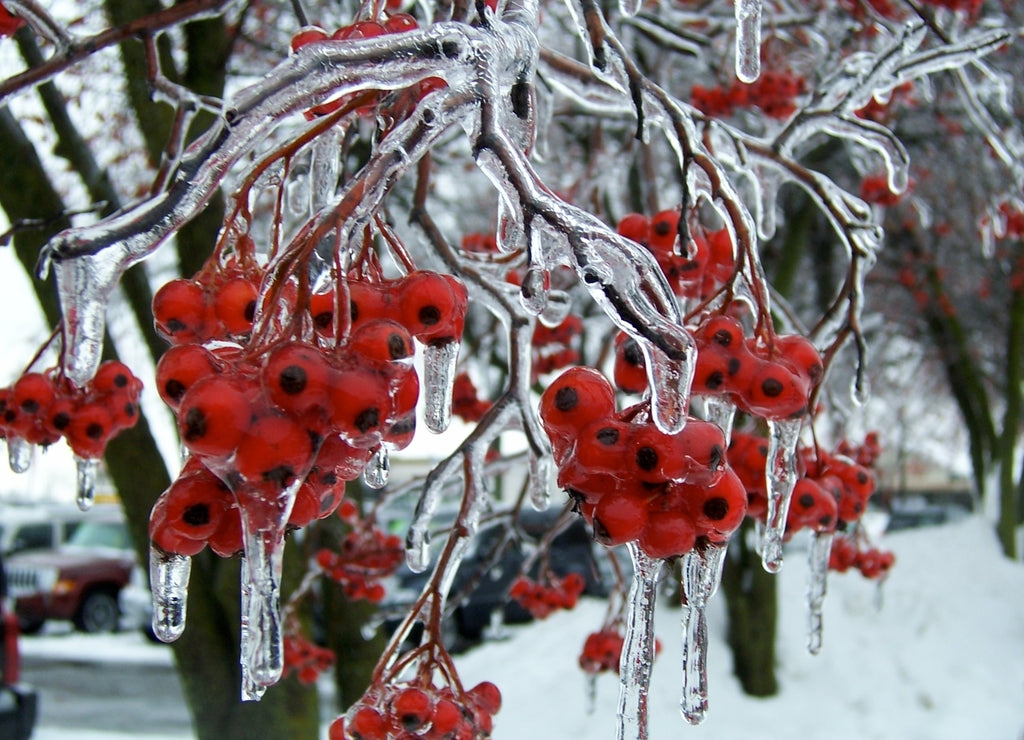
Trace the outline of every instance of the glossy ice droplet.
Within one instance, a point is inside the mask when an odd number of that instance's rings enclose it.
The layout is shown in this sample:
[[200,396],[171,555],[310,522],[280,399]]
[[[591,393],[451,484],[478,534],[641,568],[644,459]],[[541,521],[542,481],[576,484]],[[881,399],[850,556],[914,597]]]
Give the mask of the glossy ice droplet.
[[163,642],[169,643],[178,639],[185,629],[187,596],[191,565],[191,558],[184,555],[167,553],[152,546],[150,550],[149,570],[153,604],[152,627],[154,635]]
[[652,414],[654,422],[659,429],[667,434],[675,434],[684,427],[689,407],[690,391],[695,367],[696,347],[692,342],[686,354],[680,359],[671,358],[659,348],[644,340],[639,342],[644,354],[649,384],[653,391],[651,395]]
[[8,456],[9,466],[13,473],[24,473],[28,471],[30,467],[33,450],[33,446],[23,438],[13,436],[7,438]]
[[259,701],[265,692],[266,686],[259,685],[253,679],[247,657],[252,649],[251,645],[253,639],[248,619],[248,613],[244,605],[249,603],[252,587],[247,558],[243,557],[241,561],[240,576],[240,589],[242,609],[240,624],[240,656],[239,660],[241,669],[241,701]]
[[551,497],[550,482],[552,458],[548,456],[539,456],[531,453],[528,458],[529,466],[528,473],[529,499],[532,506],[538,511],[546,511],[550,504]]
[[736,410],[735,405],[725,396],[707,396],[704,398],[705,420],[719,427],[722,431],[725,439],[726,447],[730,443],[731,433]]
[[775,573],[782,569],[783,562],[782,543],[791,496],[797,479],[796,462],[796,447],[799,439],[801,420],[769,420],[769,445],[766,475],[768,502],[762,550],[762,564],[766,571]]
[[537,316],[541,315],[547,306],[550,277],[546,270],[536,266],[531,266],[523,277],[520,292],[521,303],[525,310],[532,315]]
[[431,432],[442,433],[448,428],[451,420],[451,407],[456,367],[461,346],[459,341],[449,340],[427,345],[424,349],[424,423]]
[[622,14],[629,17],[635,16],[639,11],[642,6],[642,0],[619,0],[619,9]]
[[725,546],[708,545],[701,548],[696,548],[685,554],[680,561],[683,603],[681,616],[683,637],[683,678],[680,702],[680,711],[688,723],[696,725],[704,720],[708,707],[707,672],[707,652],[708,630],[706,611],[707,603],[717,590],[721,577],[726,550]]
[[95,498],[96,479],[100,460],[83,458],[75,456],[76,470],[76,502],[80,510],[87,511],[91,509],[94,504]]
[[627,547],[633,563],[634,573],[627,604],[626,631],[620,665],[620,689],[618,711],[619,722],[617,740],[648,740],[648,699],[651,670],[654,658],[654,614],[657,586],[663,564],[662,560],[653,559],[641,550],[636,542],[629,542]]
[[369,487],[375,489],[379,489],[383,488],[387,485],[390,474],[390,462],[388,450],[385,446],[381,445],[374,452],[363,471],[362,478],[364,483]]
[[593,672],[584,672],[585,711],[588,715],[592,715],[596,708],[597,686],[597,674]]
[[761,68],[761,0],[734,0],[734,10],[736,23],[735,56],[736,75],[742,82],[751,83],[759,77]]
[[812,539],[808,557],[809,570],[808,589],[808,611],[809,619],[808,642],[808,651],[816,656],[821,650],[823,629],[822,611],[827,588],[827,576],[831,547],[834,536],[834,532],[815,532]]

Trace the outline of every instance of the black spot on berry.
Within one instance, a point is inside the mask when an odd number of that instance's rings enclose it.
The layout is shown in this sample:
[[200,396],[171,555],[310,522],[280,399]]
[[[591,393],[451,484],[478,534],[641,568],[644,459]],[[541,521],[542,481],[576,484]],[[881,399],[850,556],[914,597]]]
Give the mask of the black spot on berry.
[[721,371],[713,371],[707,378],[704,385],[710,390],[716,390],[722,386],[724,382],[724,377]]
[[710,468],[718,468],[721,464],[725,456],[725,452],[720,445],[715,444],[711,447],[709,458]]
[[652,231],[659,236],[665,236],[670,233],[672,226],[667,220],[661,219],[652,224]]
[[575,388],[567,386],[559,389],[555,395],[555,405],[556,409],[564,413],[572,410],[578,405],[578,394]]
[[725,518],[729,512],[729,505],[727,500],[721,497],[714,497],[709,499],[704,503],[703,510],[706,517],[713,521],[719,521]]
[[732,333],[724,329],[719,329],[712,337],[712,341],[721,346],[729,346],[732,342],[733,337]]
[[742,364],[740,359],[736,357],[733,357],[728,360],[727,369],[729,375],[734,376],[738,373],[741,368]]
[[650,471],[654,469],[658,463],[659,458],[656,450],[649,446],[645,446],[638,449],[635,457],[637,465],[644,471]]
[[182,518],[185,524],[190,526],[199,527],[207,525],[210,521],[210,514],[208,505],[204,503],[197,503],[188,507],[183,511]]
[[812,495],[808,493],[805,493],[800,496],[798,500],[799,505],[803,508],[808,509],[812,507],[814,503],[814,499]]
[[264,481],[277,483],[283,489],[288,487],[295,479],[295,473],[291,466],[285,465],[279,465],[275,467],[263,472],[262,477]]
[[630,365],[636,367],[643,367],[645,362],[643,354],[638,342],[634,338],[629,338],[623,344],[623,359]]
[[85,432],[87,437],[93,440],[101,440],[105,433],[105,430],[102,424],[94,422],[87,425]]
[[324,330],[330,328],[333,322],[333,312],[329,311],[325,311],[314,315],[313,320],[314,325],[317,329]]
[[354,301],[350,301],[350,316],[352,321],[354,322],[358,319],[359,315],[359,311],[358,306]]
[[62,431],[67,428],[71,420],[70,414],[62,411],[55,414],[51,421],[52,426],[59,431]]
[[834,522],[833,517],[829,515],[824,515],[819,518],[818,522],[820,527],[830,527]]
[[180,401],[187,389],[185,385],[181,381],[174,379],[169,379],[164,386],[164,390],[167,397],[174,401]]
[[131,418],[135,416],[137,410],[135,404],[131,402],[126,402],[124,407],[123,412],[126,417]]
[[37,400],[33,399],[25,399],[20,403],[21,410],[28,414],[34,414],[39,411],[40,406]]
[[765,396],[772,398],[779,396],[784,391],[784,386],[782,382],[775,378],[766,378],[761,384],[761,389]]
[[859,485],[867,485],[869,482],[869,476],[863,470],[859,470],[856,475],[856,479]]
[[192,441],[202,439],[205,435],[207,431],[207,420],[204,412],[199,407],[192,407],[186,412],[184,423],[185,428],[184,435],[186,441]]
[[403,359],[409,356],[408,346],[404,338],[397,333],[391,333],[388,338],[387,345],[389,355],[392,360],[396,360]]
[[126,388],[129,384],[129,379],[126,374],[122,373],[118,373],[113,380],[113,385],[118,388]]
[[596,438],[598,442],[606,446],[610,446],[618,442],[620,434],[619,435],[619,430],[613,427],[606,427],[599,430],[596,435]]
[[378,407],[369,407],[358,414],[355,420],[355,426],[362,434],[379,426],[380,420],[380,413]]
[[305,390],[308,379],[305,369],[297,365],[289,365],[280,372],[278,380],[281,390],[289,395],[296,395]]
[[428,305],[420,308],[418,312],[417,317],[420,323],[426,326],[432,326],[438,323],[441,319],[441,310],[436,306],[432,305]]
[[251,322],[254,320],[256,309],[256,301],[254,300],[247,303],[244,310],[243,314],[246,321]]

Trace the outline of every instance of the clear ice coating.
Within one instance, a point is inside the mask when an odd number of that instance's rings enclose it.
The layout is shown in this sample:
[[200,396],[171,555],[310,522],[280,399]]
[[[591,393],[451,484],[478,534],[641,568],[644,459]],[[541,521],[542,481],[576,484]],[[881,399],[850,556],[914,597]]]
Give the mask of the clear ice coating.
[[768,500],[762,555],[762,564],[767,572],[776,573],[783,567],[782,543],[791,496],[797,479],[796,460],[796,450],[802,422],[798,420],[769,420],[769,446],[766,473]]
[[363,471],[362,476],[363,482],[369,487],[373,489],[382,489],[387,485],[390,475],[390,462],[388,450],[384,445],[380,445],[374,452]]
[[448,428],[451,420],[452,394],[461,342],[453,340],[428,344],[424,349],[424,423],[431,432],[442,433]]
[[648,700],[650,676],[654,658],[654,611],[658,581],[664,561],[651,558],[633,541],[626,546],[633,562],[634,574],[628,598],[627,607],[626,633],[620,663],[620,687],[618,711],[619,722],[617,740],[648,740]]
[[809,572],[808,585],[808,651],[815,656],[820,652],[822,645],[823,626],[822,611],[827,588],[827,577],[831,547],[835,532],[814,532],[808,557]]
[[549,276],[547,271],[537,266],[530,266],[523,277],[520,292],[520,300],[525,310],[532,315],[537,316],[541,315],[547,306],[549,289]]
[[76,502],[80,510],[87,511],[91,509],[95,501],[96,479],[100,460],[75,456],[76,472]]
[[169,643],[178,639],[185,629],[186,619],[187,592],[191,568],[191,557],[183,555],[167,553],[155,547],[150,547],[149,567],[153,606],[152,629],[157,638],[163,642]]
[[761,69],[761,0],[734,0],[734,8],[736,24],[735,51],[735,69],[738,79],[746,83],[751,83],[759,77]]
[[725,396],[704,396],[705,420],[719,427],[723,431],[726,447],[729,444],[736,410],[735,405]]
[[721,581],[722,569],[727,549],[724,545],[710,545],[694,549],[680,559],[683,604],[681,617],[683,634],[683,679],[679,710],[688,723],[695,725],[704,721],[708,708],[707,671],[707,651],[708,629],[706,610],[707,603],[716,592]]
[[31,461],[33,450],[33,445],[28,442],[23,438],[15,436],[7,437],[8,457],[9,466],[12,472],[21,474],[27,472],[31,465]]
[[551,496],[550,485],[552,458],[546,455],[540,456],[532,452],[528,455],[528,490],[530,503],[538,511],[544,511],[549,508]]

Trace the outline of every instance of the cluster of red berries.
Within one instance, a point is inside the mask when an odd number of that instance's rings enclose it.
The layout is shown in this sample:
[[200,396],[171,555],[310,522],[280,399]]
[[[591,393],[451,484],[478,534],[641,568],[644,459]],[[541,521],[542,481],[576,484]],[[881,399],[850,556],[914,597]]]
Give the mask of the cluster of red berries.
[[[317,26],[307,26],[293,36],[290,45],[293,52],[311,43],[325,41],[352,41],[405,32],[418,28],[418,20],[406,13],[399,12],[390,14],[381,22],[370,20],[361,20],[337,29],[332,34]],[[407,108],[409,103],[420,99],[432,91],[447,86],[442,78],[430,77],[402,93],[394,105],[390,106],[390,113],[395,114],[398,110]],[[354,95],[349,94],[313,107],[306,112],[306,118],[311,119],[332,113],[353,99]],[[361,114],[368,115],[372,114],[382,94],[377,94],[372,101],[362,106],[358,110]]]
[[480,399],[476,388],[468,373],[461,372],[454,379],[452,395],[452,414],[459,417],[468,422],[473,423],[479,421],[492,406],[490,401]]
[[717,287],[729,280],[735,272],[735,258],[732,240],[727,228],[703,233],[693,233],[691,243],[685,246],[689,254],[680,254],[676,249],[680,216],[680,210],[664,210],[650,217],[637,213],[626,214],[619,222],[616,229],[619,234],[645,246],[656,259],[672,290],[677,296],[705,299],[711,295]]
[[675,434],[664,434],[642,411],[644,405],[616,414],[614,388],[600,372],[589,368],[575,367],[562,374],[545,390],[540,403],[540,418],[552,444],[560,486],[568,491],[578,510],[593,527],[595,539],[609,546],[634,541],[651,558],[668,558],[689,552],[700,538],[722,543],[739,526],[746,512],[746,493],[737,475],[726,466],[724,434],[716,425],[692,418]]
[[501,694],[497,686],[485,680],[467,691],[456,691],[447,686],[437,687],[415,683],[389,683],[378,688],[372,688],[345,715],[335,720],[329,728],[329,740],[480,740],[490,737],[493,726],[493,717],[501,708]]
[[886,577],[895,563],[895,556],[892,552],[879,550],[873,547],[862,549],[858,544],[847,537],[837,536],[833,541],[830,553],[829,569],[842,573],[852,568],[859,570],[864,577],[871,579],[881,579]]
[[552,575],[546,582],[535,581],[525,576],[520,576],[512,585],[509,592],[510,597],[519,603],[536,619],[543,619],[559,609],[574,609],[586,586],[584,577],[578,573],[570,573],[560,579]]
[[282,678],[294,673],[300,682],[307,685],[315,682],[320,674],[330,670],[336,659],[334,652],[329,649],[316,645],[300,635],[292,634],[286,634],[283,639],[283,669]]
[[[801,449],[797,463],[802,475],[794,485],[786,526],[787,538],[800,529],[807,528],[820,532],[834,531],[840,524],[846,526],[860,519],[875,488],[875,480],[867,467],[839,454],[830,454],[821,450]],[[767,464],[768,441],[762,437],[736,431],[732,436],[728,453],[729,463],[736,472],[748,493],[748,516],[764,520],[767,510],[767,497],[765,471]],[[863,446],[866,451],[861,460],[872,454],[877,442],[877,435],[869,435]],[[848,443],[840,449],[851,449]]]
[[100,459],[110,439],[120,431],[134,426],[138,419],[138,403],[142,384],[122,362],[109,361],[102,364],[91,381],[81,388],[73,385],[55,369],[25,373],[11,386],[0,390],[0,438],[23,440],[31,444],[47,446],[64,437],[76,456],[83,459]]
[[757,107],[768,117],[780,119],[786,118],[796,111],[796,98],[804,92],[806,86],[804,78],[787,71],[776,71],[766,70],[753,82],[748,84],[736,81],[726,86],[706,87],[695,84],[691,90],[691,103],[705,114],[715,117],[723,117],[731,115],[738,109]]
[[191,278],[180,278],[169,281],[155,293],[152,304],[155,327],[171,344],[201,343],[213,340],[227,340],[248,334],[252,328],[256,309],[261,273],[255,264],[232,260],[221,266],[214,262]]
[[386,593],[380,581],[395,572],[405,560],[405,549],[400,536],[385,533],[354,516],[355,506],[346,500],[338,514],[354,527],[343,539],[338,551],[322,549],[316,555],[316,563],[325,575],[341,585],[347,597],[353,600],[362,599],[378,604]]
[[621,654],[624,644],[624,636],[615,628],[605,628],[591,633],[587,636],[578,660],[580,668],[588,674],[594,674],[613,671],[617,673],[619,669]]
[[725,396],[741,411],[761,418],[780,419],[799,417],[807,412],[810,395],[825,374],[821,357],[810,341],[799,335],[777,335],[764,342],[754,338],[745,339],[742,326],[736,318],[717,314],[706,319],[693,331],[698,350],[695,374],[692,388],[694,395]]
[[836,455],[842,456],[854,461],[858,465],[868,468],[873,466],[882,452],[880,434],[876,430],[866,433],[864,440],[858,444],[854,444],[846,439],[840,440],[835,449]]
[[1024,208],[1018,203],[1013,203],[1005,201],[999,204],[998,209],[1003,222],[999,231],[1003,238],[1015,239],[1019,240],[1024,239]]
[[577,364],[580,359],[579,351],[572,346],[582,334],[583,328],[582,319],[575,315],[569,315],[557,326],[549,327],[538,321],[532,339],[532,350],[533,356],[532,369],[535,381],[538,375],[542,375]]

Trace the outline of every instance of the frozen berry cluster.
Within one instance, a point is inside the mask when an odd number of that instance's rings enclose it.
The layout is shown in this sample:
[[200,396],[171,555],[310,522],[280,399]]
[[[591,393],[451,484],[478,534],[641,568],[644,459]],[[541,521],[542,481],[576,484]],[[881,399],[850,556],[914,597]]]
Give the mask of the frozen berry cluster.
[[883,579],[888,575],[895,563],[895,555],[891,552],[872,547],[861,548],[858,543],[849,537],[838,536],[833,540],[829,563],[829,569],[842,573],[852,569],[859,570],[864,577],[871,579]]
[[[787,538],[804,527],[819,532],[833,532],[838,527],[846,528],[859,520],[866,509],[868,500],[875,490],[875,479],[868,468],[840,454],[831,454],[823,450],[806,448],[799,451],[798,458],[799,477],[794,486],[787,518],[786,531]],[[768,440],[757,435],[741,432],[733,432],[728,452],[729,463],[742,481],[748,495],[748,515],[764,521],[767,510],[767,497],[765,472],[767,464]],[[877,436],[869,435],[863,447],[871,451],[877,444]],[[850,449],[849,443],[839,445],[839,449]]]
[[336,659],[334,652],[329,649],[316,645],[300,635],[294,634],[286,634],[283,639],[283,658],[284,664],[283,677],[294,674],[300,682],[307,685],[314,683],[321,674],[331,669]]
[[25,373],[11,386],[0,390],[0,438],[25,440],[29,444],[47,446],[64,438],[75,454],[81,459],[100,459],[110,439],[119,432],[135,425],[139,412],[138,405],[142,384],[122,362],[109,361],[100,365],[93,379],[83,387],[76,387],[55,369]]
[[345,715],[335,720],[329,728],[329,740],[482,740],[491,736],[494,716],[501,708],[501,692],[495,684],[485,681],[465,691],[456,690],[448,686],[437,687],[419,682],[399,682],[371,688]]
[[538,322],[532,338],[532,351],[533,357],[532,370],[535,376],[548,374],[556,370],[577,364],[580,359],[578,350],[573,346],[583,332],[582,319],[575,315],[568,315],[558,326],[550,327]]
[[664,210],[650,217],[637,213],[628,214],[619,221],[617,228],[619,234],[645,246],[656,259],[672,290],[678,296],[704,299],[712,295],[714,290],[732,277],[736,268],[732,239],[727,229],[704,232],[693,231],[691,243],[682,246],[686,254],[680,253],[678,249],[680,210]]
[[600,372],[580,366],[565,372],[544,391],[540,405],[540,418],[552,444],[560,486],[568,491],[578,510],[593,527],[595,539],[609,546],[634,541],[651,558],[669,558],[691,551],[699,537],[721,543],[737,528],[746,513],[746,493],[740,480],[726,465],[724,436],[717,425],[691,418],[679,433],[665,434],[638,408],[616,414],[614,388]]
[[362,599],[378,604],[386,594],[381,580],[395,572],[405,560],[405,549],[400,536],[385,533],[368,522],[359,518],[351,501],[345,501],[339,509],[339,516],[351,526],[352,530],[346,534],[337,550],[321,549],[316,553],[316,563],[322,572],[340,585],[349,599],[355,600]]
[[698,352],[692,391],[695,395],[725,396],[741,411],[757,417],[776,420],[799,417],[807,413],[810,396],[825,374],[821,357],[810,341],[799,335],[777,335],[762,341],[754,337],[745,339],[742,325],[736,318],[725,315],[714,315],[704,320],[694,331]]
[[597,674],[603,672],[618,672],[625,639],[618,629],[610,628],[604,628],[598,631],[590,633],[586,638],[578,660],[580,668],[588,674]]
[[[293,53],[311,43],[327,41],[355,41],[415,30],[419,27],[418,21],[408,13],[396,12],[388,15],[381,21],[363,20],[338,28],[332,34],[317,26],[307,26],[293,36],[290,46]],[[408,99],[411,94],[413,103],[433,90],[446,86],[446,82],[437,76],[425,79],[409,90],[403,92],[390,108],[392,115],[411,107]],[[348,94],[311,108],[306,113],[307,119],[312,119],[332,113],[355,99],[356,94]],[[367,96],[367,100],[359,106],[358,112],[364,115],[373,115],[384,93],[375,92]]]
[[734,114],[737,110],[756,107],[766,116],[779,119],[787,118],[796,111],[796,99],[805,92],[806,86],[804,78],[787,71],[764,70],[755,82],[748,84],[736,81],[726,86],[707,87],[695,84],[691,90],[691,103],[706,115],[714,117],[726,117]]
[[571,610],[575,607],[586,586],[585,578],[580,573],[570,573],[562,578],[551,576],[546,582],[536,581],[525,576],[518,577],[511,586],[509,596],[521,605],[536,619],[543,619],[559,609]]

